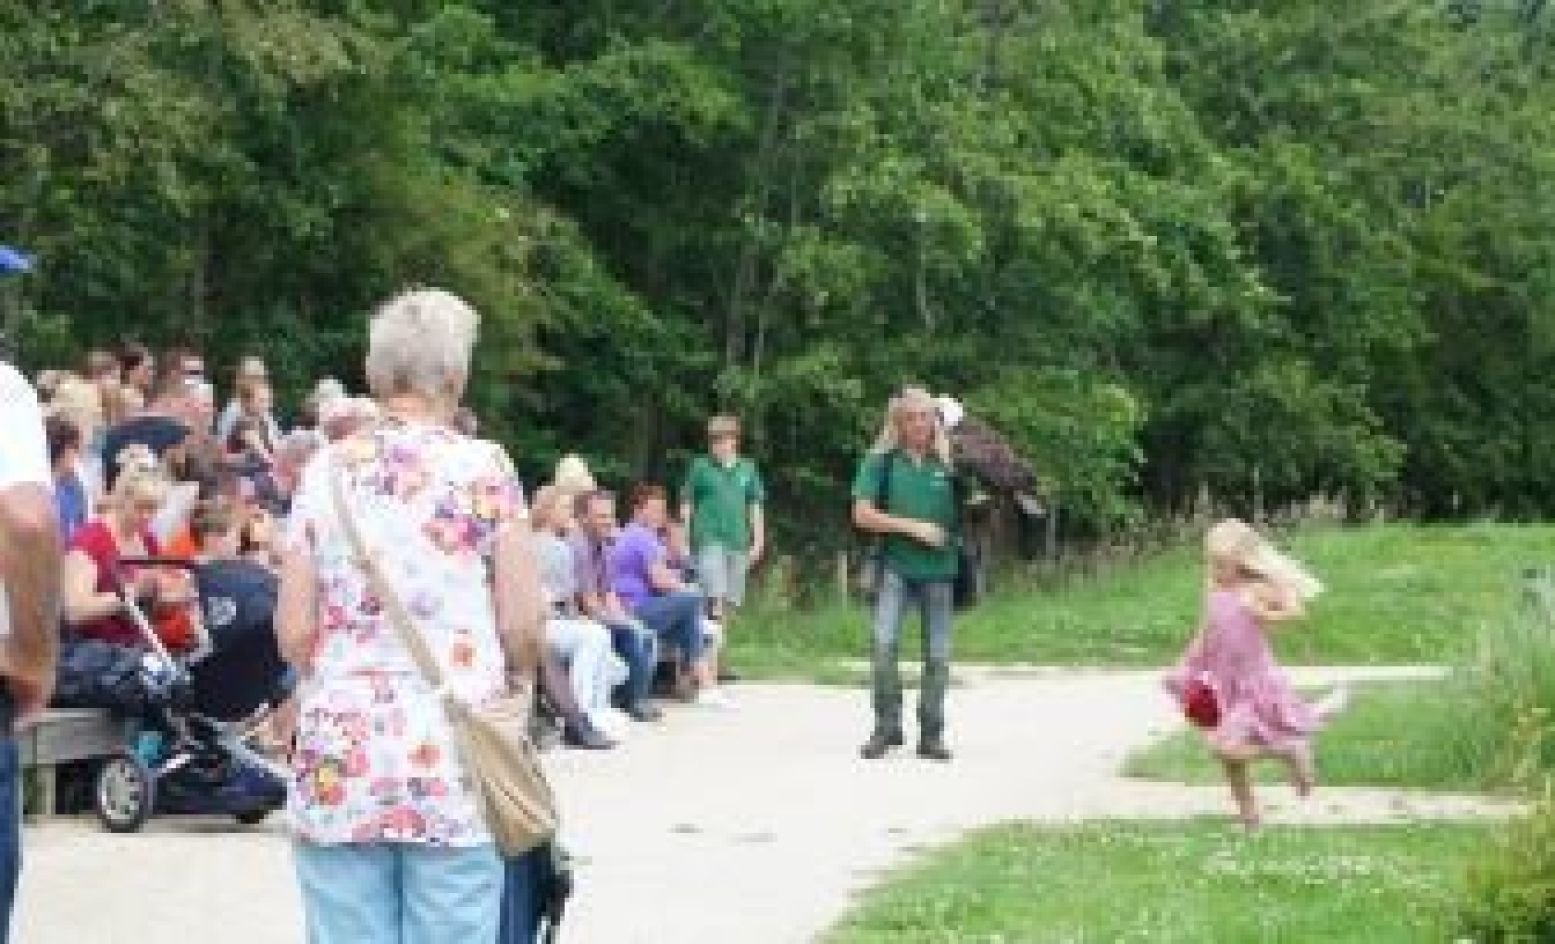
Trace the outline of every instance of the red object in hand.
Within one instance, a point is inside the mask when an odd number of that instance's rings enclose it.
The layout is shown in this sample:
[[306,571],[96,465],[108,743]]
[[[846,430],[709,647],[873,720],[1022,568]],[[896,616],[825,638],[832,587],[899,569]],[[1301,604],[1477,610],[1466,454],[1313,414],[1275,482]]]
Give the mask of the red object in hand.
[[1191,679],[1185,686],[1182,700],[1184,713],[1192,723],[1202,728],[1211,729],[1217,727],[1221,719],[1220,705],[1214,689],[1203,679]]

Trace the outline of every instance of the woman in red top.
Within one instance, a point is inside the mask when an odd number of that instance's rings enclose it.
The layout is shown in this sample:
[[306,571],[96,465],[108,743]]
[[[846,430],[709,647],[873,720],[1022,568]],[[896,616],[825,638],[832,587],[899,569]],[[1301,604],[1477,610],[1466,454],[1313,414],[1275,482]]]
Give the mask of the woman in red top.
[[[135,626],[124,613],[114,580],[123,557],[157,557],[161,549],[151,530],[151,522],[167,493],[168,481],[148,450],[144,455],[120,456],[121,471],[100,515],[77,530],[65,560],[62,584],[65,622],[80,636],[128,646],[139,646],[143,642]],[[154,596],[161,583],[155,570],[138,567],[120,575],[126,586],[138,597]]]

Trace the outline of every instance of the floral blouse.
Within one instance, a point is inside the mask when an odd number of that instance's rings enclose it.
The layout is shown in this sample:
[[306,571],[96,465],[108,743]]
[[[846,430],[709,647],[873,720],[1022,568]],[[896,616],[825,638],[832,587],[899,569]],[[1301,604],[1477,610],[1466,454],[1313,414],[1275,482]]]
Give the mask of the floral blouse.
[[323,844],[391,842],[468,846],[491,842],[457,755],[441,703],[428,688],[352,556],[349,541],[335,518],[331,476],[343,468],[349,504],[363,538],[441,663],[451,692],[477,705],[502,692],[505,662],[496,629],[489,574],[498,527],[523,516],[522,496],[510,462],[501,448],[430,425],[389,423],[333,447],[307,466],[295,496],[288,540],[313,558],[318,582],[318,635],[304,671],[288,806],[294,829],[301,840]]

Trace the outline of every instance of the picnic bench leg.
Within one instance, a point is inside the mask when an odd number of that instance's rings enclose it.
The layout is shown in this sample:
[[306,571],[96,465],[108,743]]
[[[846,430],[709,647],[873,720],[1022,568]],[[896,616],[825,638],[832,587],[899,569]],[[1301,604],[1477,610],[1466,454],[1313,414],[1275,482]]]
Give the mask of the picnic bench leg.
[[57,778],[58,767],[54,765],[34,767],[37,778],[37,815],[41,817],[49,817],[57,814]]

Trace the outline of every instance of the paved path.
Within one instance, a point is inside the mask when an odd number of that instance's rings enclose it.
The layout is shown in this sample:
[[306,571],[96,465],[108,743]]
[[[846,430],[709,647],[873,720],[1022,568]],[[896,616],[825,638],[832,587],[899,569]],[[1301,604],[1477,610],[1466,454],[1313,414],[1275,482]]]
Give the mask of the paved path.
[[[855,758],[868,722],[862,691],[781,685],[742,685],[735,712],[683,708],[658,729],[640,729],[627,749],[605,754],[549,754],[569,821],[570,844],[580,859],[580,892],[564,938],[583,944],[793,944],[810,940],[846,910],[853,895],[919,849],[952,839],[969,828],[1012,819],[1067,821],[1105,817],[1178,817],[1227,811],[1222,790],[1133,782],[1115,775],[1126,753],[1178,724],[1150,673],[1027,671],[966,672],[950,697],[956,763],[938,767],[904,755],[870,765]],[[88,823],[61,823],[30,829],[16,940],[32,944],[221,942],[225,944],[293,944],[301,939],[285,841],[278,831],[239,831],[218,823],[163,822],[141,836],[110,838]],[[1466,797],[1435,797],[1375,791],[1328,790],[1305,802],[1280,789],[1267,789],[1271,821],[1348,822],[1506,813],[1509,808]],[[1429,669],[1304,673],[1306,680],[1429,674]]]

